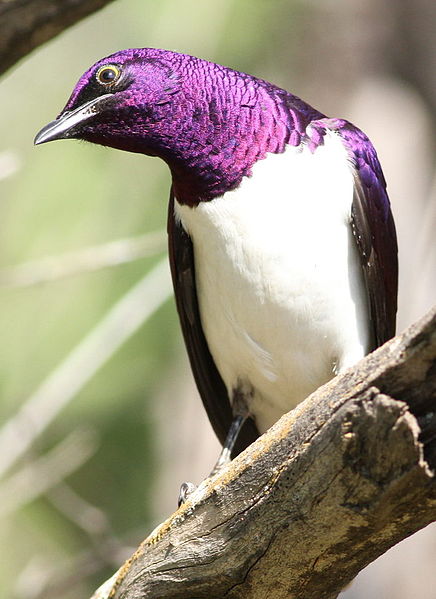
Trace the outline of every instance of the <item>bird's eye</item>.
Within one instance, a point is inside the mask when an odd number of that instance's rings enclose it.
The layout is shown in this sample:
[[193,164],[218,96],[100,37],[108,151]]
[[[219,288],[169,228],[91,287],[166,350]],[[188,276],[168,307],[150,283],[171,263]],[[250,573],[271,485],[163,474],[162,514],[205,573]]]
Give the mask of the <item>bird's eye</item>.
[[106,86],[114,84],[119,78],[121,74],[121,70],[115,65],[107,65],[100,67],[96,74],[96,78],[98,82],[102,85]]

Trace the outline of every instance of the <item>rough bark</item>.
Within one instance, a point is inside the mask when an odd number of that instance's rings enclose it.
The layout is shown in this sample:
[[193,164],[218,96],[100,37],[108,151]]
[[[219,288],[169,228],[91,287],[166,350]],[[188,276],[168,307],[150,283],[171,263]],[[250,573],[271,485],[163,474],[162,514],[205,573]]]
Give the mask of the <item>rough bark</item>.
[[95,596],[120,599],[226,597],[233,599],[283,598],[328,599],[336,597],[342,588],[366,565],[399,541],[436,519],[436,486],[433,474],[436,462],[436,315],[435,311],[363,360],[352,369],[318,390],[253,444],[218,475],[203,482],[184,505],[145,540],[134,555]]
[[49,40],[84,17],[100,9],[113,0],[0,0],[0,75],[7,70],[36,47]]

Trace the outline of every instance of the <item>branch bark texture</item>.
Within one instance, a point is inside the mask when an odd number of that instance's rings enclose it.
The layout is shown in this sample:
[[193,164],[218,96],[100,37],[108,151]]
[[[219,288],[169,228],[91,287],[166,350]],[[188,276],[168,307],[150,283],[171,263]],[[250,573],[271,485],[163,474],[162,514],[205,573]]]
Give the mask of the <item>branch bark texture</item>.
[[436,519],[436,485],[433,473],[436,463],[436,311],[361,361],[356,367],[319,389],[234,460],[224,472],[203,482],[185,504],[150,535],[111,581],[95,595],[120,599],[226,597],[230,599],[259,599],[264,597],[306,599],[332,599],[366,565],[399,541]]
[[81,19],[100,9],[113,0],[0,0],[0,75],[35,48],[52,38]]

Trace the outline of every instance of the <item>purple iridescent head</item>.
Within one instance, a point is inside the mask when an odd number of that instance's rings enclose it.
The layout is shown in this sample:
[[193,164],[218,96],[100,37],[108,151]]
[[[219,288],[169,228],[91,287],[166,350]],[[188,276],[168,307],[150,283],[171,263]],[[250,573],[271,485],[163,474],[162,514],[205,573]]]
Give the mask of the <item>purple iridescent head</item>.
[[[63,111],[52,124],[48,125],[46,131],[41,133],[40,143],[56,138],[77,138],[130,151],[155,155],[165,153],[165,146],[172,133],[176,133],[175,126],[180,120],[181,108],[186,106],[186,96],[183,92],[183,73],[187,65],[186,58],[173,53],[149,49],[121,51],[99,61],[92,66],[79,80]],[[196,96],[201,96],[196,89]],[[197,60],[191,57],[190,62]]]
[[268,152],[282,152],[287,143],[298,145],[305,134],[307,123],[322,115],[294,96],[269,83],[231,69],[190,56],[163,50],[145,48],[121,51],[97,62],[79,80],[66,106],[57,119],[42,129],[34,140],[36,144],[58,139],[74,138],[116,148],[160,157],[167,162],[172,172],[174,185],[178,198],[189,203],[211,198],[237,186],[243,176],[249,174],[254,163]]

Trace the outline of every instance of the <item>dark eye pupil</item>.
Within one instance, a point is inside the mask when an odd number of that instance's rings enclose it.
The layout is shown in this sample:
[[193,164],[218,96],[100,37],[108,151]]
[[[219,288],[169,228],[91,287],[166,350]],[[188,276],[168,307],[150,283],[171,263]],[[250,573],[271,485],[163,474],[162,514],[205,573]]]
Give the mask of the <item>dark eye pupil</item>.
[[112,69],[104,69],[100,74],[100,79],[104,82],[109,82],[114,80],[116,75],[115,71]]

